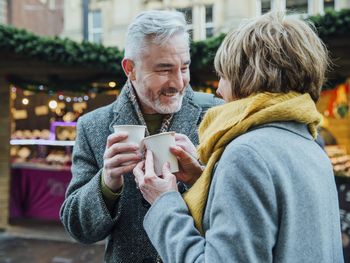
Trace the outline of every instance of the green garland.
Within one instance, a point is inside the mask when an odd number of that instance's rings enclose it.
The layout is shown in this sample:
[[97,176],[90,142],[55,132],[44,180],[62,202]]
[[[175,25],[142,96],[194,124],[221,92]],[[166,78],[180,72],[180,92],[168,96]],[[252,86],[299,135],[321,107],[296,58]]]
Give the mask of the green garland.
[[123,53],[115,47],[105,47],[101,45],[88,42],[77,43],[67,38],[63,39],[56,37],[40,37],[23,29],[19,29],[11,26],[0,25],[0,49],[3,51],[9,51],[24,57],[40,59],[40,60],[49,62],[60,63],[67,65],[81,65],[79,66],[97,67],[113,73],[121,71],[120,63],[115,63],[122,60]]
[[[78,43],[66,38],[64,39],[56,37],[41,37],[22,29],[15,28],[10,26],[0,25],[0,50],[3,52],[10,52],[23,57],[37,59],[45,62],[58,63],[63,65],[96,68],[102,69],[107,74],[111,76],[111,81],[115,81],[118,83],[124,83],[125,77],[121,65],[121,61],[124,53],[115,47],[105,47],[101,45],[88,42]],[[213,65],[214,56],[225,34],[202,41],[191,43],[191,72],[192,82],[199,86],[206,86],[206,79],[211,80],[215,79],[215,75]],[[346,35],[350,32],[350,9],[345,9],[340,11],[328,11],[323,15],[312,16],[307,18],[314,23],[321,38],[323,38]],[[73,88],[71,83],[61,83],[58,85],[53,82],[44,83],[50,89],[70,89],[74,88],[75,91],[91,89],[93,86],[85,80],[80,83],[74,83]],[[38,84],[27,80],[21,80],[11,79],[11,82],[24,88]]]
[[315,26],[317,30],[320,37],[322,38],[326,38],[340,36],[347,36],[350,31],[350,9],[344,9],[339,11],[330,10],[326,10],[325,14],[323,15],[310,16],[307,20],[310,20]]

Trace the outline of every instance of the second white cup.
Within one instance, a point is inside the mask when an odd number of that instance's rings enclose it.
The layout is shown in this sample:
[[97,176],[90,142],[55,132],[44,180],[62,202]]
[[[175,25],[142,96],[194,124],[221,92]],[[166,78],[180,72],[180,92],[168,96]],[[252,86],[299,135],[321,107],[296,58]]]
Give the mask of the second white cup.
[[172,173],[180,171],[179,170],[177,157],[170,152],[170,146],[176,146],[175,139],[175,132],[166,132],[157,134],[143,138],[143,143],[146,149],[151,150],[153,154],[154,166],[155,172],[158,176],[162,174],[162,168],[165,163],[168,162],[170,163],[170,170]]

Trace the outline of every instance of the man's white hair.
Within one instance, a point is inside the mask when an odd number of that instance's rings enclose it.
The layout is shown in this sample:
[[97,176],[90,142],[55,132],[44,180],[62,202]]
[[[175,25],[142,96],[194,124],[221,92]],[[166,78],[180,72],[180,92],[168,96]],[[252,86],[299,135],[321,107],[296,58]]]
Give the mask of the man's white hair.
[[189,42],[189,35],[187,31],[187,24],[183,13],[176,11],[154,10],[152,11],[146,11],[139,14],[130,25],[127,30],[125,48],[124,58],[135,60],[145,47],[151,43],[158,45],[161,45],[165,43],[173,36],[177,34],[183,34],[185,39]]

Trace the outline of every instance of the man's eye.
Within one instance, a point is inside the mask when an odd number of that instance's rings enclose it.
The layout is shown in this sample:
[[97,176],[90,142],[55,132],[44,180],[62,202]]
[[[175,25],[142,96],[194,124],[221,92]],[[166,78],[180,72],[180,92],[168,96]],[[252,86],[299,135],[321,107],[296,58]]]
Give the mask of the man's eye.
[[161,70],[156,71],[162,73],[167,73],[171,71],[168,69],[163,69]]
[[188,69],[188,67],[184,67],[186,68],[181,68],[181,70],[182,72],[186,72]]

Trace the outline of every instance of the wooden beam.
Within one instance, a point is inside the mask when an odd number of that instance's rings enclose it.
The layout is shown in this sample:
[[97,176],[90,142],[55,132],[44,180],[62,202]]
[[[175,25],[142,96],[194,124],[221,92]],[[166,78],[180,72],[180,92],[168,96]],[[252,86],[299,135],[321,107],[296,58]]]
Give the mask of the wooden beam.
[[11,123],[10,112],[10,88],[3,75],[0,75],[0,108],[1,106],[0,115],[0,178],[0,229],[4,229],[8,226],[9,214],[10,187],[10,143],[9,145],[10,137],[10,130]]

